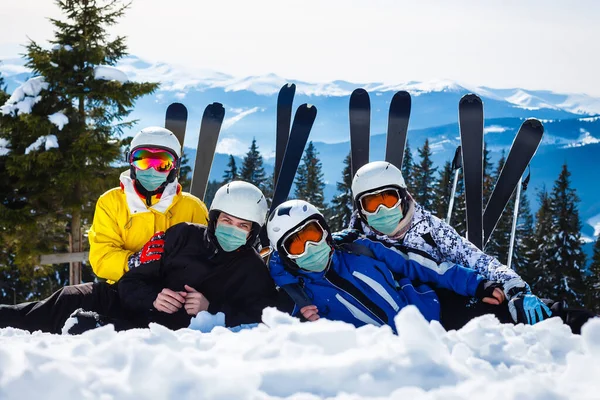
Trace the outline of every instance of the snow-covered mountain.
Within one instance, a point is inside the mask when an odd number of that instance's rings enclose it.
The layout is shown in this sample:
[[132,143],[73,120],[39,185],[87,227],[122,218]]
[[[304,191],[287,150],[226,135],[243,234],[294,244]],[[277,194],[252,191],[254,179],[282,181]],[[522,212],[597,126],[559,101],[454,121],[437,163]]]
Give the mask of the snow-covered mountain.
[[[486,141],[492,152],[492,159],[497,161],[502,151],[508,151],[517,130],[524,118],[535,117],[543,120],[546,131],[543,143],[532,164],[532,183],[529,190],[531,198],[543,184],[549,189],[558,175],[563,162],[568,162],[572,173],[572,180],[582,201],[580,208],[583,222],[600,214],[600,189],[595,182],[595,171],[600,170],[600,99],[582,94],[562,94],[549,91],[520,88],[502,89],[475,86],[446,80],[424,82],[396,82],[370,82],[354,83],[342,81],[320,83],[292,80],[297,86],[295,105],[307,102],[316,105],[319,113],[310,139],[316,142],[323,162],[328,198],[335,192],[335,182],[340,179],[341,163],[349,149],[348,102],[350,93],[357,87],[363,87],[370,92],[372,107],[372,159],[381,159],[384,155],[388,107],[394,91],[407,90],[413,95],[409,139],[413,152],[428,138],[434,152],[434,159],[438,166],[451,159],[458,142],[457,107],[459,99],[466,93],[475,92],[483,98],[486,118]],[[274,155],[276,98],[279,88],[289,80],[275,75],[236,77],[210,70],[194,70],[162,63],[151,64],[132,56],[123,60],[118,66],[132,80],[161,81],[161,89],[154,95],[139,100],[131,117],[141,120],[139,126],[163,124],[165,108],[173,101],[184,103],[190,112],[185,146],[194,149],[197,140],[201,116],[205,106],[215,101],[223,103],[226,110],[225,120],[217,149],[218,153],[241,156],[246,152],[252,138],[256,138],[259,146],[268,163],[272,163]],[[30,75],[20,58],[2,61],[0,69],[11,92]],[[211,177],[219,180],[225,168],[226,157],[217,154]],[[583,232],[590,236],[594,235],[594,226],[585,223]]]

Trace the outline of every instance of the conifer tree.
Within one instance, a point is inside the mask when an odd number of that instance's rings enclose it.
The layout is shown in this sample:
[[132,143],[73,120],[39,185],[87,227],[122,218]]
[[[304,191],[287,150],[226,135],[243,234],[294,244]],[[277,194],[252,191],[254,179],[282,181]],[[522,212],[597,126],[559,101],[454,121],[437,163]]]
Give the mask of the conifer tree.
[[[495,257],[503,264],[507,264],[507,259],[510,242],[513,215],[514,211],[515,197],[514,193],[513,193],[501,215],[495,228],[485,248],[486,253]],[[505,163],[505,158],[503,153],[491,178],[496,182]]]
[[534,232],[532,241],[533,249],[531,259],[531,270],[525,272],[525,277],[529,278],[528,282],[536,294],[542,297],[550,298],[553,294],[554,280],[550,266],[553,243],[553,225],[551,204],[549,194],[544,186],[538,195],[538,199],[540,206],[536,214],[536,219]]
[[534,237],[532,234],[534,231],[534,221],[531,213],[529,201],[526,192],[522,191],[519,206],[519,210],[515,236],[515,240],[512,263],[511,267],[528,282],[535,277],[533,258],[535,247]]
[[406,143],[403,160],[402,164],[401,171],[409,192],[412,190],[414,183],[413,175],[414,173],[414,163],[412,153],[410,147],[409,141],[407,139]]
[[409,189],[409,190],[416,202],[426,209],[431,210],[433,206],[434,197],[435,197],[433,189],[435,181],[434,175],[437,169],[438,168],[433,167],[433,162],[431,158],[432,154],[427,138],[422,148],[418,150],[420,158],[419,164],[415,165],[413,177],[414,177],[413,185]]
[[223,183],[228,183],[239,179],[238,170],[234,156],[230,154],[227,166],[228,170],[227,168],[222,178]]
[[189,163],[189,159],[185,150],[182,150],[181,164],[180,166],[178,182],[182,186],[182,190],[189,193],[191,186],[191,178],[192,169]]
[[[25,84],[40,89],[38,100],[28,112],[18,112],[19,104],[6,104],[2,109],[2,131],[0,137],[9,141],[11,149],[6,162],[6,173],[12,181],[12,190],[1,203],[6,204],[22,203],[21,217],[26,219],[14,239],[20,267],[31,267],[38,260],[34,253],[64,251],[68,241],[63,224],[68,223],[68,230],[72,235],[72,251],[84,251],[82,233],[91,220],[94,205],[99,195],[118,183],[119,168],[115,168],[115,161],[122,159],[120,148],[124,141],[118,139],[125,128],[131,127],[134,122],[126,120],[138,98],[151,93],[159,86],[154,83],[124,81],[119,70],[111,69],[126,53],[125,37],[109,38],[108,29],[122,17],[127,7],[116,0],[60,0],[55,2],[64,14],[64,20],[51,19],[55,29],[51,48],[32,41],[26,46],[26,65],[35,77]],[[40,248],[28,235],[40,236],[43,232],[30,227],[46,223],[49,237]]]
[[[483,172],[484,170],[483,185],[483,201],[484,209],[488,201],[492,192],[496,181],[499,174],[493,175],[493,165],[490,160],[491,158],[490,152],[488,148],[487,143],[484,143]],[[503,150],[501,158],[505,160],[505,155]]]
[[325,185],[323,178],[322,165],[318,157],[318,153],[312,141],[310,141],[305,151],[302,162],[297,171],[295,185],[295,198],[304,200],[310,203],[322,211],[325,207],[324,191]]
[[592,261],[589,267],[589,274],[586,280],[586,289],[587,293],[586,298],[586,307],[591,310],[595,311],[596,313],[600,313],[600,235],[595,242]]
[[210,180],[208,183],[205,195],[203,200],[208,209],[211,205],[215,195],[217,191],[223,184],[223,183],[216,180]]
[[466,203],[464,185],[464,179],[462,169],[459,173],[453,209],[451,217],[451,225],[461,236],[466,237]]
[[349,225],[353,210],[353,200],[351,188],[352,182],[350,155],[349,153],[344,160],[344,167],[342,173],[342,180],[337,182],[336,186],[338,192],[331,202],[329,223],[332,231],[338,231],[347,228]]
[[258,151],[258,147],[256,143],[256,139],[254,138],[249,149],[244,158],[242,163],[242,167],[239,178],[256,186],[264,193],[267,187],[267,177],[263,165],[263,158],[260,152]]
[[436,215],[439,219],[445,220],[448,210],[452,188],[454,174],[452,170],[452,166],[450,162],[446,162],[443,169],[440,170],[434,189],[434,196],[432,209],[430,211]]
[[582,305],[585,288],[583,274],[585,269],[586,257],[582,249],[581,236],[581,225],[577,205],[579,199],[574,188],[571,187],[570,174],[565,163],[560,174],[554,185],[550,199],[554,227],[553,234],[554,241],[549,265],[556,278],[554,288],[555,292],[552,298],[557,300],[564,299],[572,306]]

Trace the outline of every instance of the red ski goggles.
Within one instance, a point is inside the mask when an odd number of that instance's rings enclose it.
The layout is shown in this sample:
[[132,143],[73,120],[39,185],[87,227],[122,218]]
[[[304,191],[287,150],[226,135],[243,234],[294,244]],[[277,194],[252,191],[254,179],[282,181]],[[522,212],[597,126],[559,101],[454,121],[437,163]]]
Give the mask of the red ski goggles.
[[168,172],[175,168],[176,162],[176,157],[170,152],[162,149],[138,148],[131,153],[130,160],[130,164],[139,170],[148,170],[149,168],[153,168],[159,172]]
[[309,220],[287,235],[283,242],[283,248],[290,259],[298,258],[303,255],[306,251],[309,243],[319,244],[326,239],[327,233],[316,220]]

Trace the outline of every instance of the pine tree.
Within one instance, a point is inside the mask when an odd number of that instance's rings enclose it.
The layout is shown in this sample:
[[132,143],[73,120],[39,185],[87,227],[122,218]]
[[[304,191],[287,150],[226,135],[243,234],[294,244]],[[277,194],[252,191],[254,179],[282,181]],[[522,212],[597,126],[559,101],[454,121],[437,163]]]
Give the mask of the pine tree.
[[224,174],[222,178],[223,183],[228,183],[239,179],[238,171],[236,163],[234,156],[230,154],[227,166],[228,169],[224,172]]
[[[12,182],[12,191],[2,194],[2,205],[8,204],[12,218],[23,218],[23,224],[12,238],[18,256],[14,259],[20,269],[31,270],[40,252],[64,251],[69,241],[63,223],[68,222],[68,231],[72,233],[72,251],[83,251],[82,231],[91,221],[94,206],[98,196],[118,182],[119,168],[115,168],[115,161],[123,158],[119,147],[127,141],[118,139],[125,128],[131,127],[134,121],[126,121],[137,98],[151,93],[159,86],[154,83],[123,82],[101,78],[102,72],[114,65],[126,54],[125,38],[121,36],[109,41],[108,28],[115,25],[128,7],[115,0],[98,1],[84,0],[62,0],[55,2],[65,15],[65,20],[50,19],[55,27],[51,50],[31,40],[26,47],[26,65],[36,77],[33,81],[42,87],[38,101],[28,113],[19,114],[8,103],[3,112],[1,138],[9,141],[11,149],[6,161],[6,174]],[[45,233],[50,236],[42,240],[42,246],[30,237],[32,226],[43,224],[48,231],[32,229],[35,237]],[[25,152],[34,143],[42,143],[41,148]],[[15,203],[21,206],[18,217],[15,213]],[[52,270],[43,269],[46,275]]]
[[438,168],[433,167],[432,155],[428,139],[426,139],[422,148],[417,150],[421,160],[419,164],[415,165],[414,170],[414,180],[413,184],[409,190],[415,200],[423,207],[428,210],[432,210],[435,195],[432,189],[434,186],[435,180],[434,175],[437,169]]
[[187,153],[184,149],[182,152],[181,162],[178,181],[181,186],[183,191],[188,192],[190,191],[191,185],[192,175],[191,177],[192,169],[189,164],[189,160],[187,156]]
[[600,235],[595,242],[592,261],[589,267],[589,274],[586,280],[587,293],[586,298],[586,307],[591,310],[595,311],[596,313],[600,313]]
[[263,158],[258,149],[255,137],[252,141],[251,145],[243,160],[242,167],[239,178],[244,181],[251,183],[258,187],[264,193],[267,187],[267,179],[263,164]]
[[[484,172],[483,183],[483,201],[484,209],[489,199],[494,187],[496,181],[499,174],[494,175],[492,171],[493,165],[490,160],[491,156],[488,148],[487,143],[484,143],[484,147],[483,168]],[[505,155],[503,150],[501,158],[505,160]]]
[[452,189],[454,174],[452,170],[452,166],[450,162],[446,162],[443,169],[439,171],[439,175],[434,187],[434,196],[432,208],[430,211],[436,215],[439,219],[446,220]]
[[318,157],[318,153],[312,141],[310,141],[305,151],[302,162],[297,171],[295,185],[295,198],[304,200],[310,203],[322,211],[326,208],[324,197],[324,191],[325,185],[323,178],[322,165]]
[[554,185],[550,199],[553,219],[554,233],[554,246],[550,266],[556,277],[553,300],[565,299],[570,305],[582,305],[583,296],[585,289],[583,274],[585,269],[586,257],[582,249],[581,236],[581,225],[577,205],[579,200],[574,188],[571,188],[570,175],[566,164],[564,164],[561,172]]
[[349,226],[349,224],[353,210],[353,200],[351,188],[352,182],[351,167],[350,169],[351,159],[349,153],[344,160],[344,166],[342,174],[342,181],[337,183],[336,185],[338,193],[333,199],[331,203],[330,212],[331,217],[329,218],[330,228],[334,231],[338,231],[344,229]]
[[464,185],[464,179],[462,169],[459,173],[453,209],[451,217],[451,225],[461,236],[466,237],[466,203]]
[[414,163],[410,146],[409,141],[407,140],[402,164],[401,171],[409,192],[411,192],[413,188],[414,184],[413,173],[414,175]]
[[[503,264],[507,264],[507,258],[509,249],[515,201],[515,196],[513,192],[510,198],[498,221],[498,222],[485,248],[486,253],[495,257]],[[495,182],[497,180],[505,163],[505,158],[503,153],[502,156],[498,162],[497,167],[492,177]]]
[[528,282],[536,276],[533,268],[533,255],[535,251],[535,243],[533,234],[534,230],[534,221],[531,213],[529,201],[526,192],[522,191],[519,206],[519,210],[515,238],[512,263],[511,267]]
[[208,183],[205,195],[203,200],[205,204],[209,209],[211,205],[215,195],[217,191],[223,184],[223,183],[216,180],[212,180],[208,182]]
[[554,276],[550,268],[551,257],[551,253],[553,245],[553,225],[551,204],[549,195],[544,186],[538,195],[540,206],[536,214],[536,220],[532,243],[531,268],[525,271],[523,277],[528,279],[527,281],[538,296],[549,298],[554,294]]

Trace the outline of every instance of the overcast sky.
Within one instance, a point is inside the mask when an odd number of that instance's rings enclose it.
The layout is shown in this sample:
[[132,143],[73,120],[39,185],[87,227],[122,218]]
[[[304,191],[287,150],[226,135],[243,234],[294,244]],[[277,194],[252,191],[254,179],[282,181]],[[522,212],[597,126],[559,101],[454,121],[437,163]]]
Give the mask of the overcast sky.
[[[305,0],[301,1],[263,0],[134,0],[131,8],[114,33],[127,35],[130,53],[149,61],[161,61],[203,69],[207,68],[237,76],[275,73],[285,78],[312,81],[348,80],[355,82],[374,82],[397,83],[414,80],[450,79],[469,84],[496,87],[521,87],[529,89],[548,89],[563,92],[580,92],[600,96],[600,0],[566,1],[543,0],[475,1],[429,0],[410,1],[392,0]],[[41,42],[51,38],[52,27],[45,17],[59,17],[58,9],[51,0],[2,0],[0,14],[0,59],[17,57],[28,37]]]

